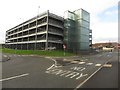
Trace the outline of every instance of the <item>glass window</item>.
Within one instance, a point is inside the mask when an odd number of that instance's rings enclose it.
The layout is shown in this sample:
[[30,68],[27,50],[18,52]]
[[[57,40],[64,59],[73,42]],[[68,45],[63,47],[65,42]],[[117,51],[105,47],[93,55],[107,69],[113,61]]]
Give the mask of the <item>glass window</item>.
[[89,28],[90,25],[89,22],[82,20],[78,20],[77,22],[78,26],[82,26],[88,28]]
[[85,42],[81,42],[80,45],[80,49],[86,50],[89,49],[89,43]]
[[89,13],[83,10],[82,11],[82,18],[87,21],[89,22],[90,21],[90,17]]
[[80,34],[89,35],[89,29],[83,28],[85,27],[80,27]]
[[80,9],[73,12],[76,14],[76,19],[81,19],[85,20],[89,22],[90,20],[90,14],[86,11],[82,9]]
[[64,18],[66,19],[70,18],[69,19],[75,20],[75,14],[73,12],[67,11],[64,13]]
[[89,42],[89,36],[84,35],[80,35],[80,37],[79,41],[82,42]]
[[89,33],[89,29],[82,27],[77,27],[76,34],[79,35],[84,34],[82,35],[87,35],[88,37]]

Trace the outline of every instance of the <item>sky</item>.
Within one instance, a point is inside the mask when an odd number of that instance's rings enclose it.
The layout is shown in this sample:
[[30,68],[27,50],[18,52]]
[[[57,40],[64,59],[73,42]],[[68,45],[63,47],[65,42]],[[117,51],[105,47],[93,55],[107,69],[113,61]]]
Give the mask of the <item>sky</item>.
[[44,12],[48,10],[53,13],[63,17],[64,16],[64,12],[67,10],[73,11],[81,8],[89,12],[90,14],[90,29],[92,29],[93,41],[93,43],[104,42],[110,42],[108,41],[114,42],[118,41],[118,4],[119,0],[1,0],[0,3],[0,12],[1,10],[0,17],[0,43],[6,42],[5,41],[5,35],[6,31],[15,26],[35,16],[39,13],[40,13]]

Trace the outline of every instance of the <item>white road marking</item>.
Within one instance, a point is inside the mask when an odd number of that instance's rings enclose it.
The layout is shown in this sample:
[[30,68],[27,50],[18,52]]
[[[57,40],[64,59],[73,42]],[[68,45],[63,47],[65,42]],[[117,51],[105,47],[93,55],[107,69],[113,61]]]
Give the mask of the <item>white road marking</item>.
[[79,77],[75,78],[78,79],[79,79],[79,78],[87,76],[89,74],[85,74],[81,73]]
[[56,65],[54,64],[52,65],[48,68],[46,69],[49,70],[56,67]]
[[79,71],[82,71],[86,69],[87,68],[84,68]]
[[97,64],[94,66],[99,66],[97,67],[101,66],[101,64]]
[[3,81],[5,81],[17,78],[23,77],[29,75],[29,73],[25,73],[27,74],[23,74],[11,77],[3,79],[0,80],[0,82]]
[[104,67],[112,67],[112,64],[106,64],[104,65],[102,66]]
[[[79,75],[79,73],[76,72],[73,72],[67,75],[65,77],[68,77],[71,76],[72,79],[74,77],[74,75],[76,76],[76,75]],[[75,74],[77,74],[75,75]]]
[[56,60],[54,59],[49,58],[51,57],[45,57],[50,59],[55,62],[54,63],[53,65],[52,65],[48,68],[45,70],[55,69],[53,68],[63,67],[60,65],[58,65]]
[[7,55],[3,55],[3,57],[7,57]]
[[92,65],[94,63],[88,63],[85,65]]
[[80,62],[77,64],[84,64],[86,62]]
[[67,72],[60,75],[61,76],[63,76],[67,74],[73,72],[71,71],[67,71]]
[[[86,79],[75,88],[74,90],[77,90],[79,88],[85,83],[93,76],[103,67],[102,65],[93,73]],[[105,65],[107,63],[106,61]]]
[[71,61],[71,63],[78,63],[78,61]]
[[76,67],[69,68],[74,70],[77,71],[82,71],[86,69],[87,68],[82,67],[78,67],[74,66]]
[[77,76],[78,75],[80,74],[77,72],[75,72],[77,73],[69,78],[73,78]]
[[67,59],[63,59],[63,61],[69,61]]
[[67,59],[63,59],[63,61],[71,61],[73,60]]
[[88,74],[81,73],[72,71],[64,70],[60,69],[56,68],[58,69],[54,68],[56,69],[51,69],[46,71],[45,73],[56,75],[57,75],[70,78],[75,78],[77,80],[88,75]]

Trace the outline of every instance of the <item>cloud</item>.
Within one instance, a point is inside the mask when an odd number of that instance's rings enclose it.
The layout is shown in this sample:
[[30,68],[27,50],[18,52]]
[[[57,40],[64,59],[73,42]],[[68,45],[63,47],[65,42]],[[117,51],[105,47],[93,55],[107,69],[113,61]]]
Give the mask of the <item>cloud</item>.
[[114,15],[118,14],[118,10],[113,10],[115,11],[108,11],[104,13],[107,15],[111,15],[109,16]]
[[95,44],[93,43],[98,43],[105,42],[103,43],[108,42],[118,42],[118,38],[117,37],[115,38],[104,38],[100,37],[102,38],[95,38],[95,40],[91,43]]
[[[93,42],[103,41],[107,40],[106,41],[112,40],[111,39],[117,41],[118,35],[118,23],[116,22],[112,22],[108,23],[102,22],[103,23],[99,22],[93,25],[95,26],[92,27],[93,31]],[[115,39],[116,39],[117,40],[115,40]]]
[[[93,32],[97,34],[96,30],[97,31],[99,32],[99,28],[103,29],[102,27],[108,28],[98,20],[101,18],[97,16],[97,14],[102,12],[107,9],[117,4],[119,0],[87,0],[2,0],[0,3],[0,12],[1,10],[0,18],[1,16],[0,25],[0,30],[3,36],[4,37],[0,37],[0,42],[4,40],[5,36],[5,31],[19,24],[20,23],[33,17],[37,15],[35,14],[38,14],[38,6],[40,6],[39,13],[41,13],[47,10],[51,10],[49,11],[52,12],[58,15],[62,16],[64,15],[64,11],[69,10],[73,11],[77,9],[82,8],[89,12],[90,12],[91,18],[91,29],[93,29]],[[109,14],[112,12],[105,12]],[[20,20],[21,17],[24,20]],[[109,25],[107,24],[107,26],[111,26]],[[111,27],[114,28],[116,27]]]

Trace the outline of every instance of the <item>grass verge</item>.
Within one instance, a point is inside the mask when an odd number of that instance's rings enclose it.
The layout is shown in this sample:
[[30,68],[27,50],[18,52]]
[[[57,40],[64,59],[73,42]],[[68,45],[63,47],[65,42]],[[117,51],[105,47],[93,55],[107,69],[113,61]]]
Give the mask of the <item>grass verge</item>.
[[[25,55],[35,55],[48,56],[53,56],[58,57],[56,56],[60,57],[64,56],[64,51],[60,50],[51,50],[47,51],[37,50],[17,50],[5,48],[3,48],[2,51],[4,53],[14,54]],[[75,54],[67,52],[65,52],[65,56],[74,56]]]

